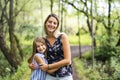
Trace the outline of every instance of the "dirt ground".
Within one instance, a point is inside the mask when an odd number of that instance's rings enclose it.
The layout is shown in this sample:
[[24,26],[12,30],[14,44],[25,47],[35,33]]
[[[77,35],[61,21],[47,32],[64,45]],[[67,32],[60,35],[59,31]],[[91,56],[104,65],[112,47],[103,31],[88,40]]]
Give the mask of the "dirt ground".
[[[76,46],[71,46],[71,53],[72,59],[76,57],[80,56],[80,52],[81,50],[81,53],[83,53],[91,49],[91,46],[80,46],[82,47]],[[74,64],[72,64],[73,72],[73,80],[80,80],[78,77],[78,75],[76,71],[76,67],[75,69]],[[80,49],[80,50],[79,50],[79,49]]]

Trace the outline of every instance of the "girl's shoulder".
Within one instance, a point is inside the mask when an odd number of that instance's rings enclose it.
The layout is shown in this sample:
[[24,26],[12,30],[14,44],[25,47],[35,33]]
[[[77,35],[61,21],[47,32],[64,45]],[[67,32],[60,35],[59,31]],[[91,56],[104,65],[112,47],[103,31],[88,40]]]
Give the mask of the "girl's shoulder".
[[44,57],[44,54],[42,53],[36,53],[34,56]]

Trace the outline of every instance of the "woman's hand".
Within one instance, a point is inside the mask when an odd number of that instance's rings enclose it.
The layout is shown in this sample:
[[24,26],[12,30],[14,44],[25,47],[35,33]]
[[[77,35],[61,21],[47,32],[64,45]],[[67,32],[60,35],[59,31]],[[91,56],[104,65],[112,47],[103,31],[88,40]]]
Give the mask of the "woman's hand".
[[43,64],[40,66],[41,70],[46,71],[48,70],[48,64]]
[[32,63],[30,63],[29,66],[30,69],[34,70],[38,68],[38,66]]

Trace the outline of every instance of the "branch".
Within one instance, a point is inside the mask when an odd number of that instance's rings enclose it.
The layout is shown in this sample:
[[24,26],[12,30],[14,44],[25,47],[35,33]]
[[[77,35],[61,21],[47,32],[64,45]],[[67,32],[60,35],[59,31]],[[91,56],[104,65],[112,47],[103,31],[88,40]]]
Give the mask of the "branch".
[[8,3],[8,0],[7,1],[5,0],[5,4],[3,8],[2,9],[1,1],[0,3],[0,7],[2,12],[1,16],[1,20],[2,22],[4,17],[7,21],[8,19],[7,14],[5,14],[6,12],[6,7]]
[[81,10],[74,5],[73,3],[64,1],[65,0],[62,0],[63,2],[69,4],[70,5],[78,11],[83,13],[87,16],[89,15],[85,12],[83,11],[85,10]]
[[107,24],[106,26],[105,21],[106,20],[102,19],[102,22],[105,28],[108,29]]
[[18,13],[17,11],[14,17],[16,17],[23,9],[28,2],[32,0],[27,0],[23,5],[18,11]]

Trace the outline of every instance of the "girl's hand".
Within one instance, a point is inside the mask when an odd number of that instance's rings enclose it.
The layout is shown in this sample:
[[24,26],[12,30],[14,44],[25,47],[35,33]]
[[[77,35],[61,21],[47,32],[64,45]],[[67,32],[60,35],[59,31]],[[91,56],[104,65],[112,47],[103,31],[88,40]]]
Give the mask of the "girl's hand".
[[32,63],[30,63],[29,66],[30,69],[34,70],[38,68],[38,66]]

